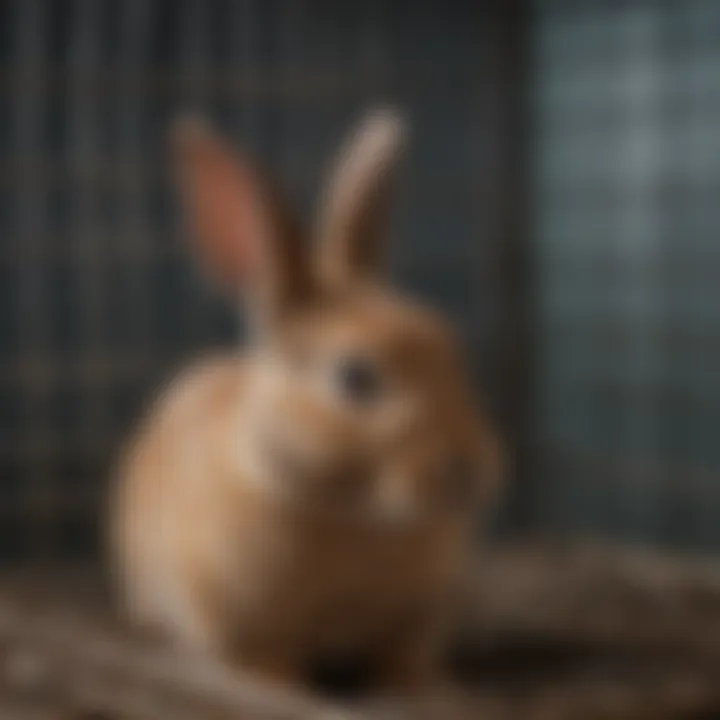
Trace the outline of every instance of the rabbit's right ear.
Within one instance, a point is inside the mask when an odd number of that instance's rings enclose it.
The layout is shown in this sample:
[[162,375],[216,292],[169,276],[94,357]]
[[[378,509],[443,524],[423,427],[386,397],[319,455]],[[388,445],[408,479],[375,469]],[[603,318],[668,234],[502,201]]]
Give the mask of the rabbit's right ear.
[[307,251],[299,225],[287,207],[257,171],[204,123],[194,118],[183,118],[173,127],[172,147],[182,194],[193,238],[212,276],[227,290],[236,292],[242,289],[247,293],[252,306],[266,317],[273,317],[303,300],[309,291],[310,275]]
[[357,276],[365,276],[375,272],[382,260],[386,227],[396,160],[405,140],[406,126],[402,118],[391,109],[376,109],[366,115],[346,140],[327,179],[318,221],[319,265],[324,278],[342,282]]

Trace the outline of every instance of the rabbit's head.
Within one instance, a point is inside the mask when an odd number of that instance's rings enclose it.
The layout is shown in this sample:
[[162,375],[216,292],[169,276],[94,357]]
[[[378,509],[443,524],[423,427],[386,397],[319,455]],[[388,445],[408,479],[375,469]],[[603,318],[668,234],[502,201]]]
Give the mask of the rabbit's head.
[[477,412],[458,342],[446,322],[433,311],[392,291],[383,280],[379,267],[392,170],[404,136],[403,122],[391,111],[376,111],[367,116],[342,148],[328,180],[314,232],[306,232],[276,192],[252,165],[198,121],[184,121],[175,128],[174,147],[184,198],[201,258],[224,288],[242,295],[252,334],[248,356],[253,373],[242,404],[244,447],[271,483],[291,498],[377,518],[402,518],[419,522],[468,516],[497,480],[499,450],[484,417]]

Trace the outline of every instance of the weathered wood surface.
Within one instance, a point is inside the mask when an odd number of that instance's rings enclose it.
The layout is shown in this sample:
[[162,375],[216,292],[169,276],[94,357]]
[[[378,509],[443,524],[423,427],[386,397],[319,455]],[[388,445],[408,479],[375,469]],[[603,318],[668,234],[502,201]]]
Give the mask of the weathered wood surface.
[[29,573],[4,580],[0,594],[0,720],[119,720],[247,718],[287,720],[376,718],[479,718],[503,720],[622,718],[696,720],[720,718],[720,564],[667,558],[622,549],[538,547],[497,550],[482,560],[463,615],[461,641],[455,661],[459,691],[450,699],[415,704],[370,700],[339,706],[302,690],[271,687],[218,666],[177,654],[146,638],[133,636],[113,618],[96,578],[69,569]]

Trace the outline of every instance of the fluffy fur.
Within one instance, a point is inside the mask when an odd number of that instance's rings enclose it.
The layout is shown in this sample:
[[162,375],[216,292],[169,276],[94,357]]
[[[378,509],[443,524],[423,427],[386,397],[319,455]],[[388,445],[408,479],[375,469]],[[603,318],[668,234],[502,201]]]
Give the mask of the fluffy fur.
[[[499,475],[499,451],[492,432],[475,408],[458,344],[445,322],[430,310],[391,292],[377,275],[383,215],[394,161],[404,133],[401,121],[385,110],[368,116],[347,142],[333,168],[318,221],[314,251],[289,209],[252,166],[198,121],[180,123],[173,136],[178,173],[200,258],[228,291],[243,291],[254,334],[245,352],[207,359],[183,372],[156,401],[124,451],[111,504],[111,548],[126,611],[136,622],[158,626],[177,640],[285,681],[302,681],[310,663],[318,656],[356,652],[369,660],[378,686],[398,691],[420,689],[435,681],[453,595],[467,565],[473,526]],[[371,364],[378,387],[370,399],[354,398],[340,382],[342,365],[354,357]]]

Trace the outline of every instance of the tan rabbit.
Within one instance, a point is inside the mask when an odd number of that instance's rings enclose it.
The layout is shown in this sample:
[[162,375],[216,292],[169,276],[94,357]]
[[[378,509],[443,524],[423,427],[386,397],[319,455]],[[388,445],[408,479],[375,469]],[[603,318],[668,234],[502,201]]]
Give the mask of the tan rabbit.
[[436,681],[453,594],[467,569],[477,508],[485,503],[498,475],[499,448],[484,419],[475,412],[457,342],[445,322],[431,311],[390,291],[377,276],[390,173],[404,135],[403,123],[389,110],[370,113],[344,146],[327,185],[312,250],[301,227],[258,173],[201,123],[187,120],[177,126],[173,143],[181,184],[201,259],[227,290],[242,292],[252,329],[246,351],[209,359],[181,374],[153,407],[124,454],[112,503],[112,548],[127,613],[138,622],[158,626],[179,641],[283,680],[302,682],[317,658],[356,654],[366,660],[378,689],[416,691]]

